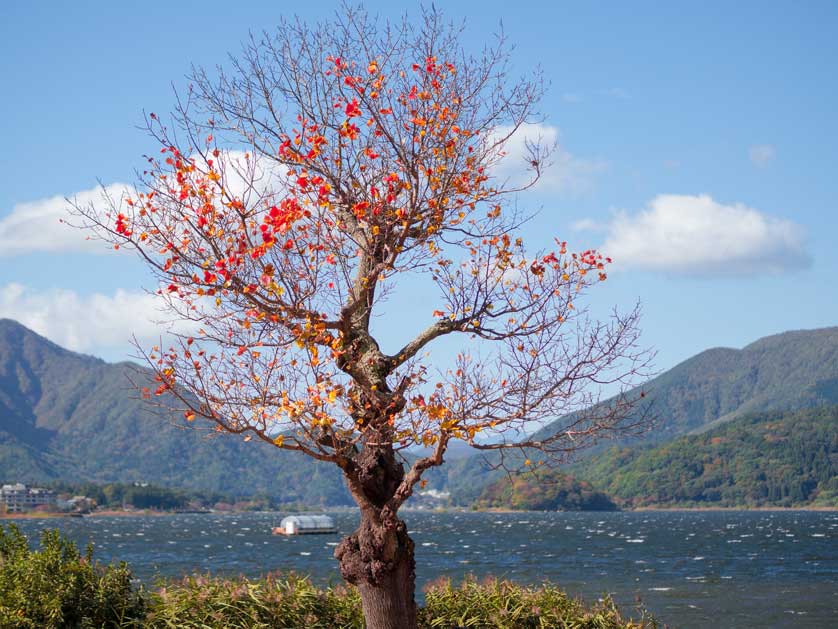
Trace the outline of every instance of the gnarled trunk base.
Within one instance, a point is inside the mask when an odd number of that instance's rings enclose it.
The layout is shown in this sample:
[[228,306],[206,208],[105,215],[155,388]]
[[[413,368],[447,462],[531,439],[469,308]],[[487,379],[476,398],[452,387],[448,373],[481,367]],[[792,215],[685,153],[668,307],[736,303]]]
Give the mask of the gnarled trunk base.
[[342,575],[346,581],[356,586],[360,592],[367,629],[416,629],[416,605],[414,599],[415,575],[414,545],[408,534],[404,522],[399,520],[395,530],[388,530],[373,517],[362,512],[361,525],[357,531],[344,539],[335,550],[335,556],[338,560]]

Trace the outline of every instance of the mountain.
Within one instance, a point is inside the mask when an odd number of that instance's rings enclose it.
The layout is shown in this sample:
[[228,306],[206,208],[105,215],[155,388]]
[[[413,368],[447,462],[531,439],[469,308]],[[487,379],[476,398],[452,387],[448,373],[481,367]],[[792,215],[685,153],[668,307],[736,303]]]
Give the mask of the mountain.
[[[637,398],[642,388],[648,403],[643,406],[655,420],[654,426],[639,438],[619,443],[625,446],[664,443],[683,435],[697,433],[744,415],[756,412],[796,410],[838,404],[838,327],[788,332],[762,338],[741,349],[719,348],[707,350],[683,362],[628,394]],[[456,503],[465,504],[476,498],[484,485],[497,477],[498,472],[491,470],[496,459],[489,455],[484,458],[474,458],[456,462],[445,478]],[[536,437],[553,434],[567,423],[560,419],[537,432]],[[579,457],[596,455],[606,447],[606,442],[591,451],[579,453]]]
[[661,442],[686,433],[701,431],[744,414],[770,410],[795,410],[838,403],[838,327],[787,332],[762,338],[742,349],[716,348],[701,353],[652,380],[643,387],[652,404],[652,412],[658,419],[657,428],[647,436],[649,441]]
[[639,448],[616,448],[582,461],[572,467],[573,473],[615,497],[625,506],[785,506],[838,506],[838,406],[796,411],[761,413],[740,417],[699,434],[682,437],[663,445]]
[[[643,391],[648,404],[644,406],[655,419],[654,427],[639,440],[645,443],[661,443],[685,434],[700,432],[744,414],[772,410],[793,410],[838,404],[838,326],[813,330],[791,331],[762,338],[741,349],[717,348],[706,350],[672,368],[629,393],[631,398]],[[565,423],[560,420],[540,431],[551,434]]]
[[185,426],[183,418],[157,415],[148,403],[139,399],[136,383],[149,378],[149,372],[131,363],[112,364],[62,348],[13,321],[0,318],[0,480],[38,482],[54,480],[109,482],[145,481],[168,486],[216,491],[232,495],[266,494],[288,502],[347,504],[351,502],[337,469],[296,453],[278,450],[263,442],[245,442],[239,437]]
[[[13,321],[0,319],[0,480],[39,482],[54,480],[108,482],[145,481],[166,486],[215,491],[232,495],[266,494],[282,501],[332,505],[352,504],[337,468],[255,441],[245,443],[238,437],[184,426],[182,418],[156,416],[148,403],[138,399],[135,382],[150,375],[133,363],[112,364],[63,349]],[[654,485],[638,491],[611,486],[616,478],[634,478],[621,465],[640,465],[648,474],[669,459],[653,458],[654,465],[636,461],[639,447],[665,444],[685,435],[702,440],[736,419],[838,404],[838,327],[815,330],[790,332],[764,338],[742,349],[711,349],[690,359],[643,385],[658,425],[628,450],[625,443],[606,454],[595,450],[589,464],[577,477],[593,483],[596,488],[636,504],[644,491],[653,496]],[[493,463],[492,454],[468,456],[458,451],[447,457],[447,464],[426,474],[431,489],[449,489],[456,504],[471,504],[498,475],[488,472],[486,462]],[[788,436],[771,446],[779,451],[795,447],[799,437]],[[484,499],[491,501],[508,490],[498,485]],[[810,472],[805,460],[794,459],[801,468],[801,478]],[[556,430],[558,423],[543,430]],[[521,486],[518,493],[531,491]]]

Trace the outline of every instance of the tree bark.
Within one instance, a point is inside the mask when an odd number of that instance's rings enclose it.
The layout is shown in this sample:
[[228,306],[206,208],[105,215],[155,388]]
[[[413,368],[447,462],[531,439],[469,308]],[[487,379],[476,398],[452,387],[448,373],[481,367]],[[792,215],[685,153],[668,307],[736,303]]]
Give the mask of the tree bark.
[[361,598],[367,629],[416,629],[414,542],[408,537],[406,523],[393,516],[384,521],[381,511],[404,477],[404,468],[396,460],[391,446],[364,448],[352,462],[351,469],[345,470],[352,493],[361,508],[361,520],[358,529],[341,541],[335,551],[343,578],[358,588]]
[[362,514],[362,521],[358,530],[344,539],[336,549],[335,555],[338,560],[343,577],[359,589],[367,629],[416,629],[416,605],[414,600],[415,576],[414,544],[408,535],[404,522],[399,520],[395,530],[385,530],[375,517],[369,517]]

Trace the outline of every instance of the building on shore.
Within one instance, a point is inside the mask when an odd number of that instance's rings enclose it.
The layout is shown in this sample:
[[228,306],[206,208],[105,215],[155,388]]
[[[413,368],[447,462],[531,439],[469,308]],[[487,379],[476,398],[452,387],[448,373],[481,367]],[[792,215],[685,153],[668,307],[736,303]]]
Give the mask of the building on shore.
[[59,510],[67,512],[88,513],[96,508],[96,501],[93,499],[86,496],[78,495],[67,499],[57,498],[56,505]]
[[18,513],[30,510],[40,506],[48,506],[56,504],[56,495],[54,491],[48,489],[33,487],[28,487],[20,482],[13,484],[7,484],[0,486],[0,509],[4,509],[8,513]]

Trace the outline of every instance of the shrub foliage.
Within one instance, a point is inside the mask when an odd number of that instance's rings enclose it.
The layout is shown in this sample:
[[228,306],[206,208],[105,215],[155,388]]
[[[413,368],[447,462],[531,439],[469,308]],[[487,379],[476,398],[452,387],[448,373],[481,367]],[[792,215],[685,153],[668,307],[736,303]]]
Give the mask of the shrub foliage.
[[[13,525],[0,529],[0,628],[38,629],[132,627],[154,629],[277,629],[361,629],[365,627],[360,598],[355,588],[344,586],[318,588],[306,577],[295,575],[272,575],[259,579],[194,576],[162,582],[153,593],[136,584],[126,564],[103,566],[93,560],[90,546],[83,555],[75,545],[55,531],[44,532],[39,549],[31,549],[26,537]],[[642,614],[639,620],[625,619],[609,598],[589,609],[553,585],[524,586],[497,579],[481,581],[468,577],[459,587],[444,579],[425,588],[425,605],[419,609],[419,627],[426,629],[480,628],[485,629],[642,629],[656,627],[655,621]]]
[[15,627],[35,629],[105,627],[139,627],[146,612],[146,596],[143,589],[133,585],[131,572],[125,564],[103,566],[93,561],[91,546],[82,554],[72,542],[60,536],[57,531],[44,531],[38,551],[30,549],[27,538],[12,524],[7,530],[0,526],[0,628]]

